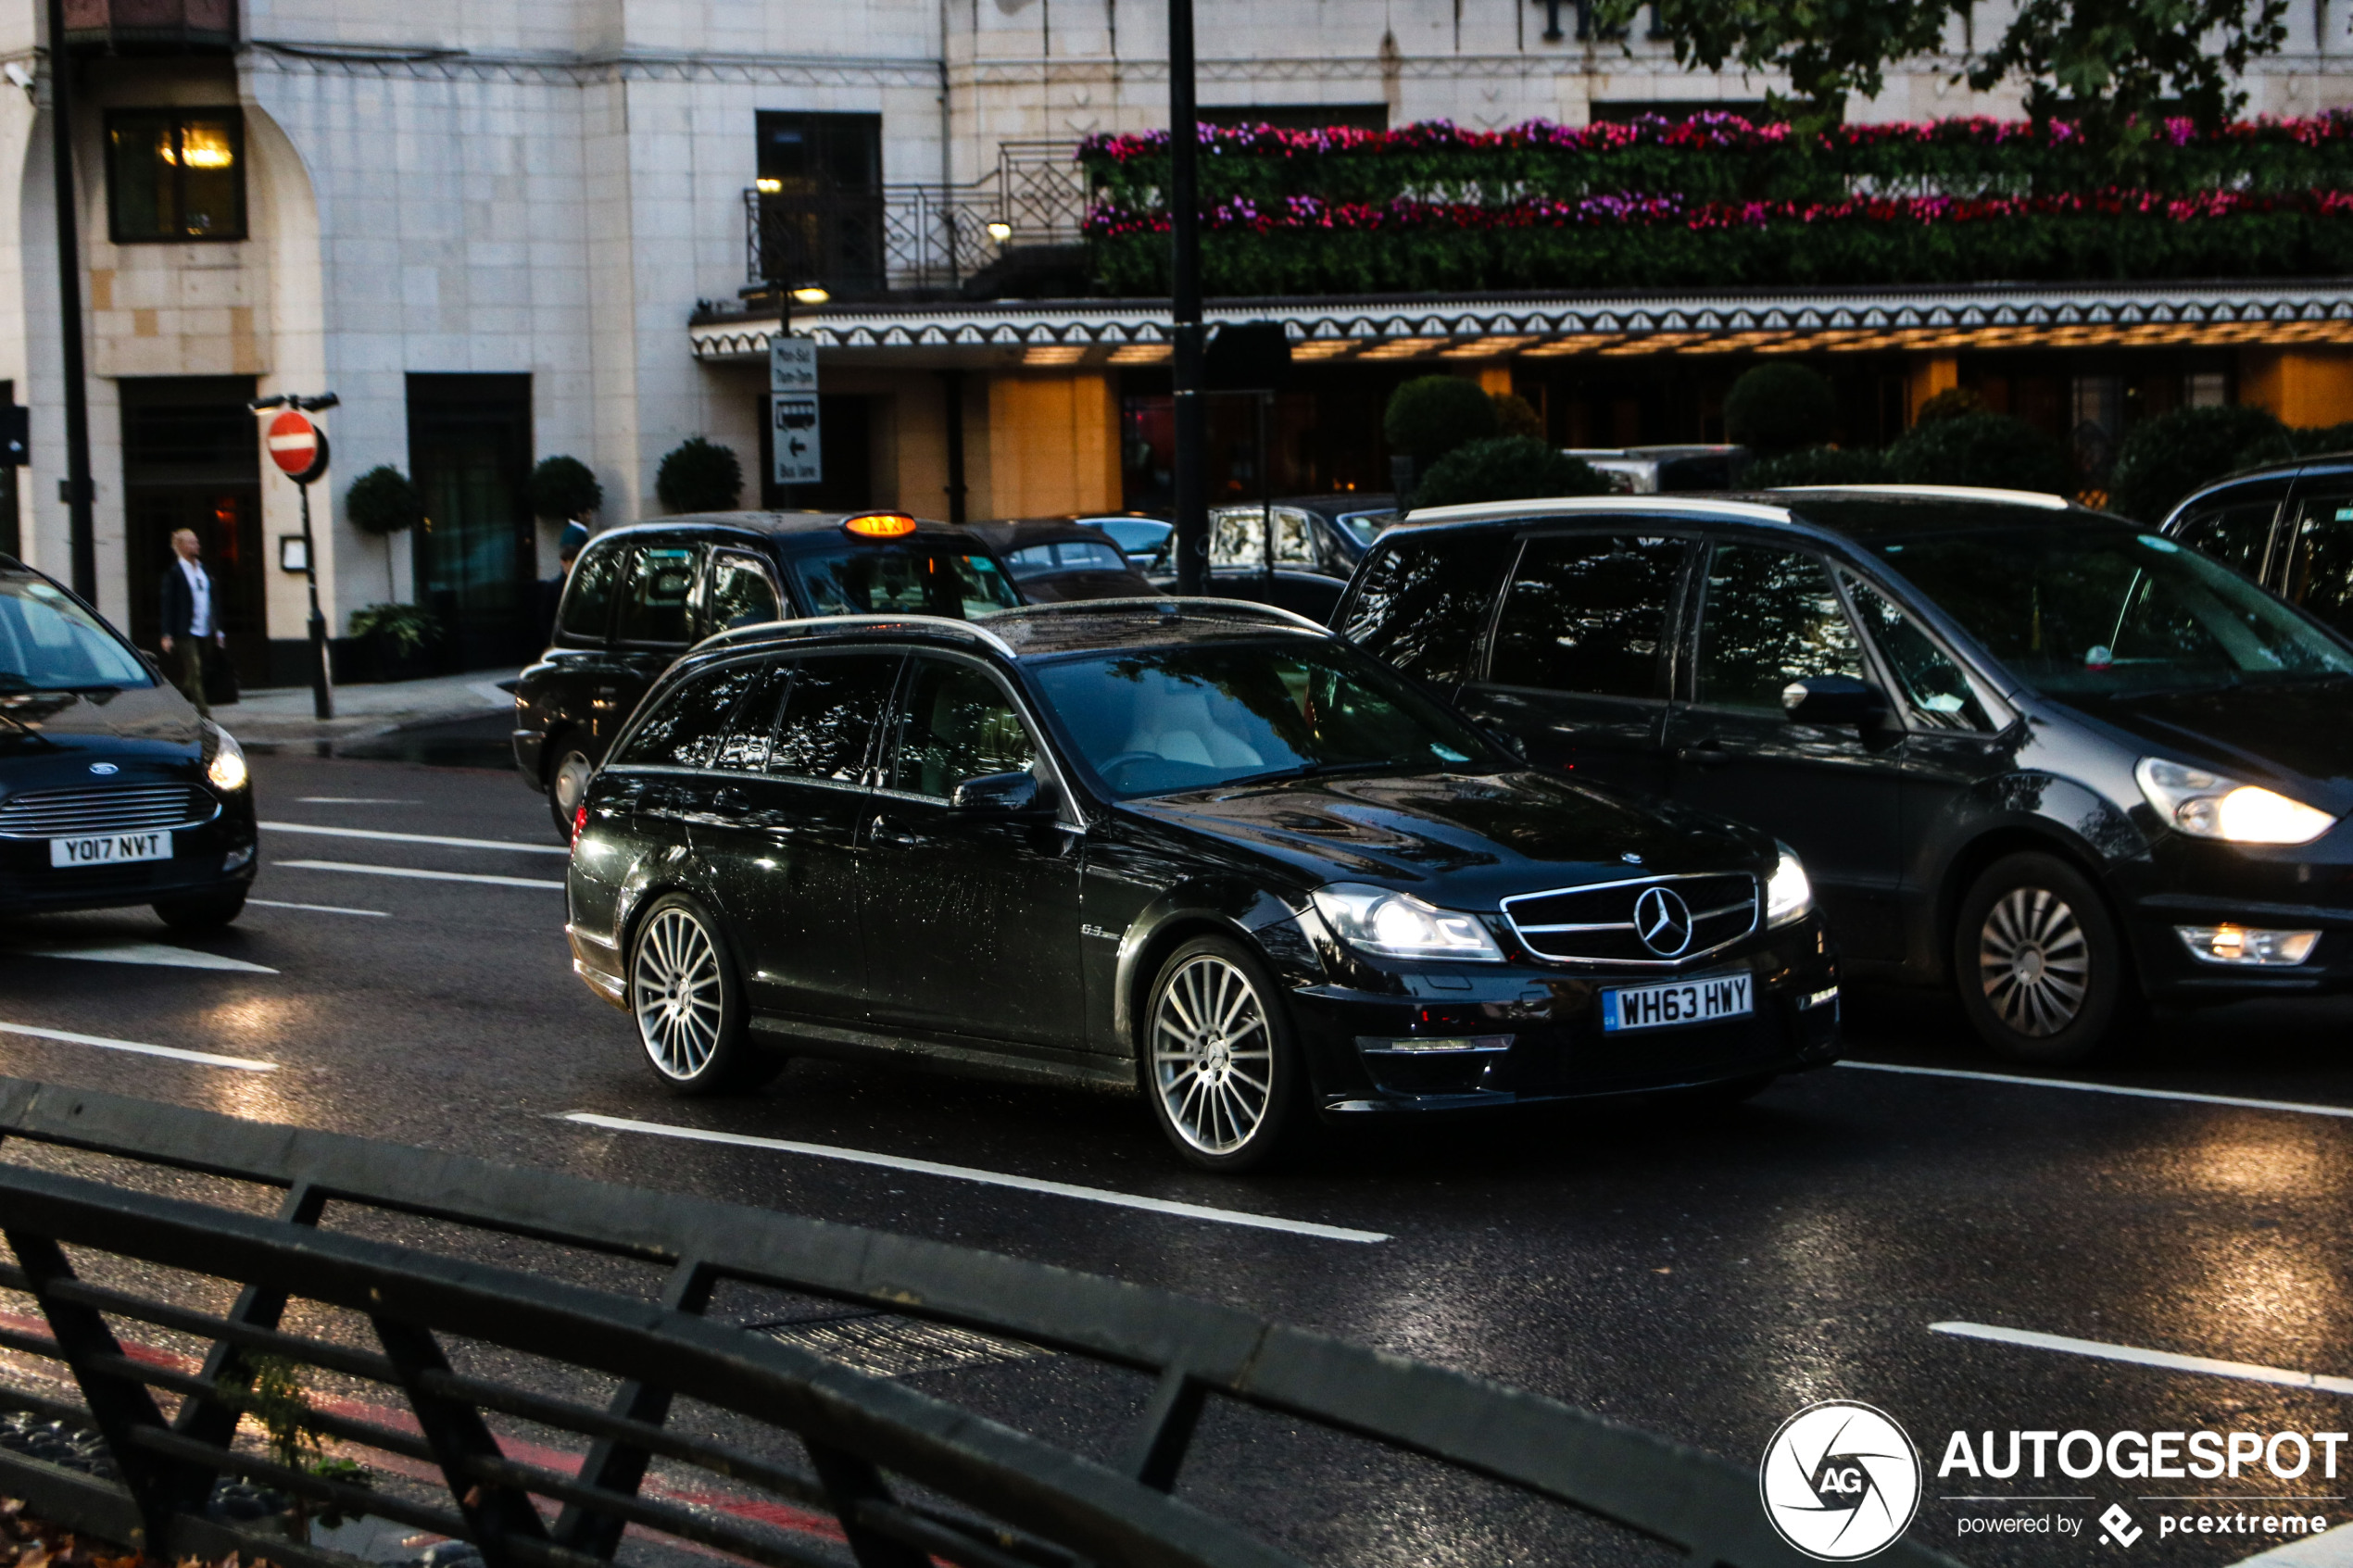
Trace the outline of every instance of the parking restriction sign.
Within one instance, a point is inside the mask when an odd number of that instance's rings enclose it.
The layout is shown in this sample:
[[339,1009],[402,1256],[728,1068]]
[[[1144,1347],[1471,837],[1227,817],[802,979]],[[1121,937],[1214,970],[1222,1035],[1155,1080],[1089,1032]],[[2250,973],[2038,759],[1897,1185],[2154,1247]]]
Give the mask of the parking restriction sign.
[[822,482],[819,415],[819,400],[814,394],[772,394],[773,427],[773,482],[778,485]]

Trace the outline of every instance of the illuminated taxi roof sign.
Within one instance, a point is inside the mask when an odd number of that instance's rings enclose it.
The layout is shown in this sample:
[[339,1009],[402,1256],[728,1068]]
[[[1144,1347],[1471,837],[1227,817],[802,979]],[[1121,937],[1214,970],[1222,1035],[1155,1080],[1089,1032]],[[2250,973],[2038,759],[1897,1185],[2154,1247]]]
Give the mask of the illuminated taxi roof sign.
[[870,538],[893,538],[905,536],[916,533],[917,523],[913,518],[905,514],[878,512],[855,515],[846,519],[841,525],[845,532],[853,535]]

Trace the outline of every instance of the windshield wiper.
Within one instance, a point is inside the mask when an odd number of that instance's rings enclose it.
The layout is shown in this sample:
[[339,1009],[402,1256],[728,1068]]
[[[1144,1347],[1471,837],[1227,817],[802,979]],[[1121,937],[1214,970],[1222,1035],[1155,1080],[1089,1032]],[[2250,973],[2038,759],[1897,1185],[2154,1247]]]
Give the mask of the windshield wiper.
[[1316,778],[1390,770],[1411,765],[1406,759],[1388,759],[1348,762],[1326,762],[1310,760],[1292,767],[1245,775],[1225,781],[1227,785],[1272,782],[1294,778]]

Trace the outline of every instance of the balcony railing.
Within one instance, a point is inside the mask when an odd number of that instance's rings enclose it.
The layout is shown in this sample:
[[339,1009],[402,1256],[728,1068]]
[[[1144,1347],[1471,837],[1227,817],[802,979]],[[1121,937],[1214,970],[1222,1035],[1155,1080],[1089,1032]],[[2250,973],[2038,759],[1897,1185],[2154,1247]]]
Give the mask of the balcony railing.
[[752,283],[815,282],[843,295],[955,288],[1013,248],[1078,242],[1088,190],[1072,142],[1009,142],[1000,144],[997,168],[971,185],[886,184],[875,190],[799,193],[746,190],[748,278]]

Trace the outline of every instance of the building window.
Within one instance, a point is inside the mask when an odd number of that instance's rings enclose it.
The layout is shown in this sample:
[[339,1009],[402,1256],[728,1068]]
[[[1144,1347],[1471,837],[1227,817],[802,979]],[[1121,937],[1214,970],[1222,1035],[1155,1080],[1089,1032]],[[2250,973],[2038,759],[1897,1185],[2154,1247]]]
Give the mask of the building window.
[[838,293],[872,292],[882,288],[886,270],[879,115],[811,114],[761,111],[757,114],[757,196],[760,263],[763,278],[788,287],[818,282]]
[[114,110],[107,119],[110,238],[117,244],[245,239],[245,224],[242,118],[238,108]]

